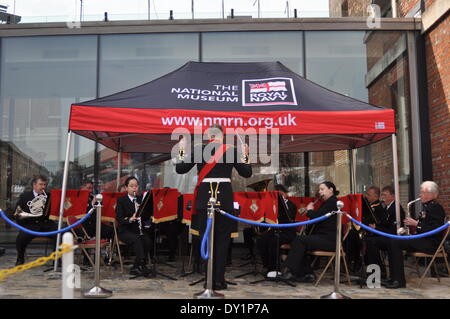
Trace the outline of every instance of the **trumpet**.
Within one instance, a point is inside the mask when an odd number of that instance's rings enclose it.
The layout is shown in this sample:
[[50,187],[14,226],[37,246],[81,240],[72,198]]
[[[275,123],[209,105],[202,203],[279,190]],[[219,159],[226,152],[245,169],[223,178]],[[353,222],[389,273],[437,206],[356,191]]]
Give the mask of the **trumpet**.
[[[400,227],[397,231],[397,234],[400,235],[409,235],[410,233],[409,227],[405,225],[404,227]],[[418,198],[412,201],[408,202],[407,207],[406,218],[410,218],[411,216],[410,212],[410,208],[412,205],[414,203],[420,200],[422,198]]]

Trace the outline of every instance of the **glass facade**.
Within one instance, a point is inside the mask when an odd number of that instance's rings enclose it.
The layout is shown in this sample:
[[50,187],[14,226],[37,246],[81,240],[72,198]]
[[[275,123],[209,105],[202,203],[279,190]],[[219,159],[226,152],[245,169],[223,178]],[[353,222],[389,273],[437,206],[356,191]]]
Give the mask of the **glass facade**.
[[[29,185],[33,174],[41,173],[50,176],[50,188],[60,188],[63,163],[65,155],[69,106],[73,103],[107,95],[148,82],[176,69],[188,61],[219,62],[279,61],[295,72],[329,89],[365,102],[395,108],[398,133],[402,205],[406,205],[411,184],[410,109],[405,32],[363,31],[261,31],[257,32],[223,32],[57,36],[13,37],[1,38],[0,143],[0,205],[11,214],[18,196]],[[233,188],[237,191],[245,191],[248,184],[268,178],[286,185],[295,196],[314,195],[320,182],[327,180],[333,181],[344,196],[351,191],[349,151],[280,154],[280,171],[273,171],[265,167],[255,165],[253,178],[245,179],[235,176]],[[112,191],[116,189],[117,153],[82,137],[75,136],[71,153],[69,188],[79,188],[81,179],[96,178],[99,182],[99,190]],[[123,154],[122,181],[129,175],[137,176],[142,187],[176,187],[183,193],[192,193],[197,174],[176,175],[172,164],[165,155],[155,154],[130,153]],[[357,179],[355,191],[362,192],[371,185],[384,186],[393,183],[391,144],[390,138],[357,150]],[[7,227],[0,220],[0,236]],[[6,241],[1,235],[0,242]]]

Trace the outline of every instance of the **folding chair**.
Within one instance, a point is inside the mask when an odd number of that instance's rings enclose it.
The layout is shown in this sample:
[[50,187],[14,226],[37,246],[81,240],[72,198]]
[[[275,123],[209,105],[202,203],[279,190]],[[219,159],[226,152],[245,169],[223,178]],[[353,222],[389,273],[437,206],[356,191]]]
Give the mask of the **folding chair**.
[[[89,261],[92,267],[94,267],[94,263],[90,255],[86,249],[96,249],[96,239],[90,239],[82,224],[72,228],[71,231],[75,238],[79,238],[80,241],[76,244],[87,258]],[[67,222],[69,226],[75,223],[79,219],[74,216],[67,216]],[[110,243],[106,240],[100,240],[100,249],[109,246],[110,248]],[[82,232],[82,237],[80,238],[74,229],[80,229]],[[101,263],[105,264],[102,259],[100,259]],[[78,256],[81,257],[81,255]],[[80,261],[77,262],[80,263]]]
[[[312,251],[308,251],[309,255],[315,256],[313,263],[315,262],[317,258],[322,257],[329,257],[329,259],[324,269],[316,281],[314,285],[316,287],[317,287],[319,283],[334,260],[336,256],[336,252],[334,251],[328,251],[314,250]],[[348,223],[346,226],[345,234],[341,241],[341,250],[340,254],[343,261],[347,279],[349,287],[350,286],[351,286],[350,278],[344,251],[343,248],[343,243],[345,240],[348,234],[350,229],[350,225]]]
[[[439,245],[434,254],[429,254],[421,252],[412,252],[408,254],[412,256],[416,259],[415,266],[418,274],[420,278],[418,286],[420,287],[428,271],[433,264],[435,270],[438,282],[440,282],[440,277],[436,265],[435,261],[437,257],[443,258],[447,269],[448,274],[450,275],[450,269],[447,258],[447,254],[445,250],[444,244],[448,236],[450,231],[450,227],[446,227],[448,228],[444,231],[444,235]],[[429,257],[431,260],[422,274],[421,275],[418,266],[419,258],[425,258],[425,262]]]
[[109,264],[111,265],[114,257],[114,252],[116,247],[117,255],[119,259],[119,261],[122,274],[124,272],[123,265],[123,260],[121,252],[120,246],[127,246],[127,244],[121,241],[120,240],[118,236],[116,222],[117,221],[113,222],[114,236],[111,247]]

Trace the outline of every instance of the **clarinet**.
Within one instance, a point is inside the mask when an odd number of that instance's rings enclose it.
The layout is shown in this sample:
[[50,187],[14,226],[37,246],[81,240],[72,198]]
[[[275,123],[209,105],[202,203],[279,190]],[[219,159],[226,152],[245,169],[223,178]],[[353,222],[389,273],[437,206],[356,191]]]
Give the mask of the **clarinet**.
[[139,207],[140,206],[137,202],[137,195],[135,191],[133,194],[135,198],[134,205],[135,203],[135,212],[133,216],[137,218],[138,225],[139,231],[139,235],[142,236],[144,235],[142,227],[142,223],[141,218],[139,215],[138,217]]

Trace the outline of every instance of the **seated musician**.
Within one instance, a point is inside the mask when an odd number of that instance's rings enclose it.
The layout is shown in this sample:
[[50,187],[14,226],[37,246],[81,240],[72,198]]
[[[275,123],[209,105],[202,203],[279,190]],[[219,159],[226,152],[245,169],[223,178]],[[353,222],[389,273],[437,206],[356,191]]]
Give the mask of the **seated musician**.
[[[404,271],[404,265],[403,250],[412,251],[417,251],[429,254],[433,254],[436,250],[442,239],[443,234],[441,232],[430,236],[416,239],[403,240],[397,239],[391,239],[388,246],[389,265],[391,280],[381,283],[388,288],[393,289],[406,287],[406,283]],[[416,227],[417,234],[429,232],[443,225],[445,221],[445,212],[442,206],[436,200],[439,194],[438,186],[435,182],[429,181],[421,183],[420,192],[420,200],[422,204],[422,210],[419,214],[418,220],[409,217],[404,220],[404,224],[408,227],[411,226]]]
[[[370,264],[375,262],[368,262],[363,240],[369,237],[378,236],[370,232],[367,232],[360,228],[358,228],[353,223],[345,241],[344,245],[351,271],[356,272],[361,271],[362,261],[361,255],[364,256],[366,264]],[[380,200],[380,189],[375,186],[369,186],[366,191],[363,198],[362,215],[362,224],[379,227],[383,221],[387,219],[385,210],[382,206]]]
[[[256,237],[257,248],[261,256],[265,273],[276,270],[278,254],[279,248],[277,245],[290,244],[296,236],[296,231],[295,227],[291,227],[287,228],[275,228]],[[295,221],[296,208],[295,204],[290,201],[287,197],[287,189],[282,185],[276,185],[274,189],[280,192],[279,200],[278,224],[284,224],[291,223]]]
[[136,255],[135,262],[130,271],[130,274],[136,276],[149,276],[151,271],[147,268],[148,258],[152,244],[151,239],[142,227],[144,223],[140,221],[136,214],[142,201],[142,196],[137,195],[139,187],[137,179],[131,176],[126,179],[125,183],[127,194],[117,199],[116,208],[116,218],[119,224],[119,229],[118,236],[120,240],[132,246]]
[[[397,234],[396,220],[395,191],[392,186],[384,186],[381,192],[381,198],[383,202],[383,208],[384,210],[383,214],[378,214],[377,219],[378,217],[377,223],[368,224],[370,227],[383,232],[391,234]],[[372,234],[365,237],[366,251],[365,258],[365,262],[367,265],[376,264],[380,266],[382,279],[386,279],[386,270],[380,256],[380,250],[384,250],[387,251],[390,239],[386,237],[377,235],[372,233]],[[405,213],[402,207],[400,205],[400,212],[401,220],[405,219]]]
[[[49,232],[57,229],[57,225],[48,219],[49,215],[50,195],[45,192],[48,180],[45,176],[37,175],[32,178],[32,191],[27,191],[21,194],[15,208],[15,213],[14,215],[18,224],[30,230],[41,232]],[[20,230],[16,239],[17,258],[16,265],[20,265],[24,263],[25,257],[25,251],[28,244],[37,236],[29,234]],[[56,241],[56,235],[49,237]]]
[[[83,227],[84,227],[89,237],[92,238],[96,236],[96,211],[94,210],[89,218],[83,223]],[[93,192],[94,188],[94,183],[90,180],[85,180],[80,188],[82,190],[89,190],[90,192],[87,207],[86,213],[88,213],[91,209],[95,203],[95,197]],[[112,239],[114,236],[114,230],[112,226],[101,223],[101,239]]]
[[[311,234],[298,236],[292,241],[290,250],[288,256],[283,265],[281,278],[288,280],[292,280],[296,279],[299,282],[305,282],[310,283],[315,281],[315,276],[311,267],[309,259],[307,256],[307,250],[315,250],[334,251],[336,246],[336,214],[335,214],[326,219],[314,224],[315,226]],[[313,210],[314,206],[313,202],[308,204],[306,214],[308,218],[312,219],[320,217],[333,211],[337,211],[337,196],[339,192],[333,183],[327,181],[319,184],[319,194],[324,200],[318,210]]]

